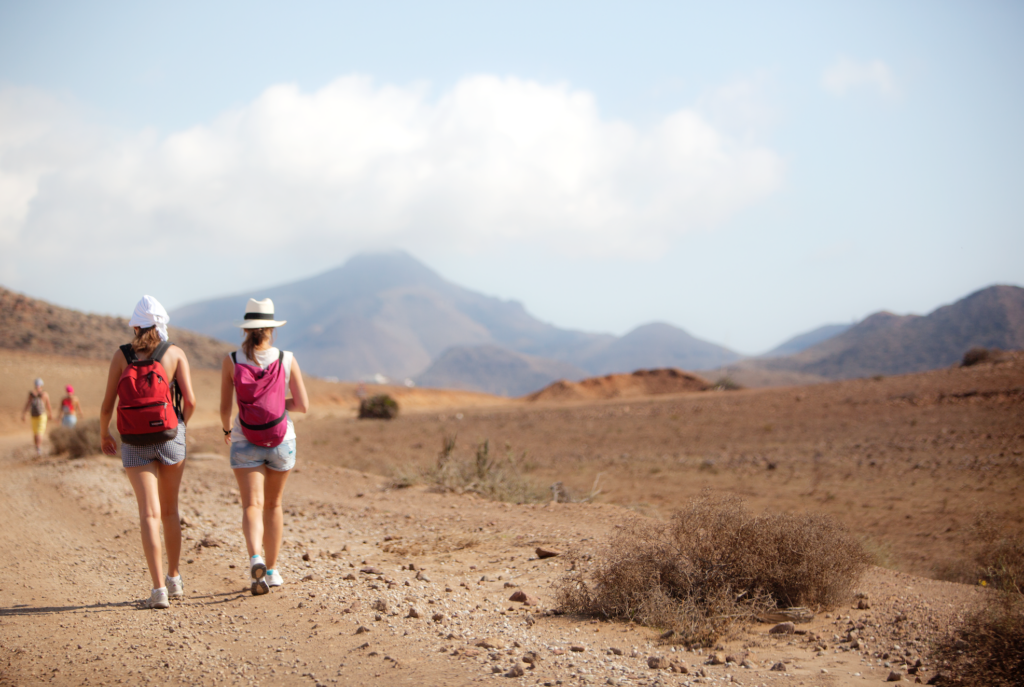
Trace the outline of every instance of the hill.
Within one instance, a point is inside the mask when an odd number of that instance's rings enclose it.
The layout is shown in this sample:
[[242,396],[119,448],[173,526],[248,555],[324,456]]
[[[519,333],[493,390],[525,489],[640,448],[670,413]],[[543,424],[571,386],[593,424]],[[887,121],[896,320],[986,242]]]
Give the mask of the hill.
[[416,381],[421,386],[470,390],[515,397],[521,396],[542,387],[553,379],[564,378],[580,379],[586,376],[586,372],[568,363],[526,355],[493,345],[482,345],[470,347],[452,347],[443,352],[438,358]]
[[[532,317],[520,303],[483,295],[453,284],[404,252],[355,256],[342,266],[308,279],[247,294],[190,304],[171,313],[177,323],[208,335],[234,340],[238,334],[232,323],[239,318],[249,296],[273,298],[278,315],[289,322],[277,332],[277,342],[297,353],[305,368],[316,374],[347,379],[368,379],[379,373],[391,378],[448,379],[451,369],[447,362],[427,375],[428,369],[448,349],[487,345],[533,358],[530,369],[559,371],[531,388],[536,389],[576,368],[582,375],[626,371],[641,367],[690,365],[690,360],[718,364],[739,358],[736,354],[700,340],[668,325],[650,325],[620,339],[610,335],[561,329]],[[510,359],[489,348],[474,354],[458,353],[478,366],[469,376],[458,380],[481,389],[505,389]],[[485,380],[484,360],[498,363],[493,380]]]
[[704,391],[711,388],[711,384],[706,380],[696,375],[673,368],[638,370],[630,374],[613,374],[585,379],[579,382],[560,380],[526,397],[528,401],[596,400],[618,398],[643,397],[667,394]]
[[[131,341],[133,335],[127,318],[83,313],[53,305],[0,287],[0,311],[5,315],[0,320],[0,348],[78,358],[88,358],[109,360],[118,346]],[[170,340],[184,349],[192,366],[198,368],[219,369],[224,355],[235,347],[230,344],[198,333],[171,326],[168,330]]]
[[786,358],[749,360],[725,368],[725,372],[741,383],[748,384],[747,375],[783,373],[798,373],[800,378],[841,379],[920,372],[957,364],[968,349],[978,347],[1012,350],[1024,348],[1024,288],[1006,285],[997,285],[980,290],[950,305],[941,307],[926,316],[898,315],[888,312],[875,313],[840,334]]
[[767,358],[783,357],[799,353],[815,345],[832,338],[848,330],[853,325],[845,324],[833,324],[819,327],[811,331],[793,337],[771,350],[757,357]]

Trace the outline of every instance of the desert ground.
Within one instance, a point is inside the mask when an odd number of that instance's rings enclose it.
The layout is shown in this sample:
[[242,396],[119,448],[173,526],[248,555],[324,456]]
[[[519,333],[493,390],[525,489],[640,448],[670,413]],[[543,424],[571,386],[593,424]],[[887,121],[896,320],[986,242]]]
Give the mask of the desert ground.
[[[181,493],[186,599],[161,612],[140,608],[149,590],[133,495],[116,457],[35,456],[20,411],[33,377],[43,376],[56,408],[64,384],[75,384],[87,417],[96,417],[107,368],[103,362],[2,351],[0,363],[0,685],[63,684],[128,684],[461,685],[474,683],[564,685],[860,685],[884,682],[893,670],[905,681],[926,680],[939,669],[929,658],[930,644],[989,592],[972,581],[976,521],[1010,533],[1024,529],[1024,357],[921,374],[782,388],[638,395],[612,390],[605,397],[531,402],[454,391],[390,388],[403,409],[394,421],[355,419],[356,386],[309,380],[313,411],[297,421],[299,462],[286,491],[284,586],[263,598],[249,595],[237,493],[217,424],[217,373],[195,371],[200,407],[189,428],[189,457]],[[660,629],[557,614],[554,585],[566,570],[566,556],[538,558],[537,548],[597,554],[609,536],[631,518],[663,518],[704,489],[742,496],[752,511],[813,511],[831,514],[862,540],[877,562],[854,587],[860,595],[797,626],[799,634],[769,635],[770,623],[736,628],[717,648],[690,650],[660,641]],[[492,458],[511,461],[542,500],[520,504],[487,500],[474,493],[438,493],[428,476],[446,437],[455,439],[454,457],[469,460],[486,440]],[[687,663],[687,674],[648,667],[652,655]],[[551,501],[553,483],[560,483],[572,502]],[[529,605],[508,599],[518,589],[533,597]],[[732,660],[711,666],[716,652]],[[862,637],[854,649],[849,630]]]

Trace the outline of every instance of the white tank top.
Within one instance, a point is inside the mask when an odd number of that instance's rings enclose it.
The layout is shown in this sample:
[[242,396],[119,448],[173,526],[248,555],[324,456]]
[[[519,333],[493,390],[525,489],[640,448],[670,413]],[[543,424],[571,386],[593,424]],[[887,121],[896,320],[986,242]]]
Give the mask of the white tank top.
[[[264,369],[278,359],[280,352],[278,348],[272,347],[265,350],[255,351],[256,361],[250,360],[240,348],[234,353],[238,363],[254,365]],[[242,431],[237,411],[233,421],[231,436],[231,442],[237,442],[247,441]],[[282,364],[284,364],[286,388],[290,382],[290,372],[294,356],[292,352],[284,351]],[[282,441],[294,440],[296,436],[293,423],[286,410],[287,431]]]

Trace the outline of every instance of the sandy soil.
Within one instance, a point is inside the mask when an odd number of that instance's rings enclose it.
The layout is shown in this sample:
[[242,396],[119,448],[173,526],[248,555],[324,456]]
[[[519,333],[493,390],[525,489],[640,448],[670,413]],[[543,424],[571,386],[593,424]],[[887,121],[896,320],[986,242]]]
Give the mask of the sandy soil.
[[[1023,527],[1020,495],[1024,441],[1024,361],[1015,359],[999,365],[790,389],[698,393],[597,402],[531,404],[466,394],[408,393],[397,421],[356,421],[351,387],[321,383],[318,412],[298,423],[300,462],[286,492],[285,586],[263,598],[249,595],[237,493],[216,428],[194,422],[180,503],[187,522],[183,574],[188,597],[165,611],[142,610],[137,601],[149,594],[133,496],[118,459],[97,456],[79,460],[33,457],[9,397],[20,407],[23,383],[0,396],[0,413],[12,433],[0,441],[0,678],[0,684],[290,684],[301,685],[623,684],[859,685],[884,681],[892,669],[904,673],[922,657],[922,680],[935,673],[927,654],[929,642],[985,593],[985,589],[902,573],[954,574],[969,554],[971,521],[983,509],[1006,530]],[[857,610],[857,598],[798,627],[802,635],[768,635],[769,624],[743,629],[722,643],[721,651],[752,666],[706,664],[712,654],[660,645],[656,629],[552,614],[554,583],[566,568],[562,557],[536,559],[535,548],[595,550],[627,518],[660,516],[705,487],[743,495],[752,508],[829,511],[862,534],[886,567],[873,567],[857,586],[871,608]],[[435,460],[443,435],[458,433],[460,455],[469,456],[481,440],[516,457],[527,477],[543,487],[556,480],[592,502],[513,505],[487,501],[476,496],[432,493],[426,483],[404,489],[389,488],[396,473],[411,474]],[[96,372],[81,362],[14,359],[4,353],[4,379],[64,363],[85,389]],[[685,660],[688,675],[647,667],[653,654]],[[502,676],[529,651],[539,660],[520,677]],[[528,607],[508,599],[519,588],[540,601]],[[864,645],[851,649],[849,630],[857,630]]]

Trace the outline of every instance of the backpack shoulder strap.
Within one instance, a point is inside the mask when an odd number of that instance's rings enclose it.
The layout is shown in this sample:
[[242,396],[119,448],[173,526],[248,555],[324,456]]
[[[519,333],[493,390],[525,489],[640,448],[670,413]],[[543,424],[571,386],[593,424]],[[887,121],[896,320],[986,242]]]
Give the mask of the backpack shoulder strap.
[[281,349],[279,349],[279,357],[278,361],[281,366],[283,367],[283,363],[284,357],[285,352]]
[[138,359],[133,347],[131,343],[120,346],[120,349],[124,355],[126,360],[129,364],[136,361]]
[[238,364],[237,363],[236,351],[231,351],[230,356],[234,364]]
[[164,341],[155,348],[150,358],[155,361],[160,362],[170,347],[174,344],[169,341]]

